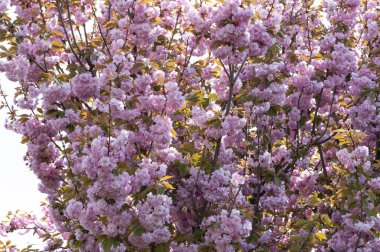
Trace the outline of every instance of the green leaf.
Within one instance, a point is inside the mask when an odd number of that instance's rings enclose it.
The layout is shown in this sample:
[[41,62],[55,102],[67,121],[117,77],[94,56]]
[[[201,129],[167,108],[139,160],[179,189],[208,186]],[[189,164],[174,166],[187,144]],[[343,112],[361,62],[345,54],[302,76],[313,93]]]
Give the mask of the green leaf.
[[105,252],[109,252],[110,251],[113,244],[112,240],[108,239],[105,239],[102,243],[103,248]]
[[268,115],[271,116],[276,116],[277,114],[277,110],[276,106],[272,105],[267,112]]
[[83,245],[84,241],[76,240],[73,242],[73,247],[76,248],[78,248]]
[[325,234],[321,232],[317,232],[316,234],[315,232],[315,237],[320,241],[327,240],[327,238]]
[[59,41],[52,41],[51,44],[54,48],[62,48],[66,46],[61,42]]
[[21,144],[26,144],[29,140],[30,139],[26,136],[22,136]]
[[292,52],[288,54],[288,57],[291,63],[293,63],[297,61],[298,59],[297,55],[294,53]]
[[208,98],[206,98],[201,101],[202,105],[202,106],[205,110],[209,105],[210,103],[210,99]]
[[163,183],[164,187],[165,187],[171,190],[174,190],[175,189],[170,183],[166,182]]
[[57,112],[59,110],[53,109],[49,109],[51,110],[46,111],[46,115],[51,115]]
[[107,29],[111,29],[116,27],[117,26],[117,22],[115,20],[111,20],[109,21],[103,26]]
[[[309,119],[305,116],[302,116],[299,121],[299,124],[301,127],[305,125],[308,120]],[[318,126],[318,123],[317,124]]]
[[333,227],[334,224],[327,214],[323,214],[321,217],[322,222],[327,225],[331,227]]
[[169,60],[166,65],[168,65],[166,66],[170,68],[173,67],[177,64],[177,61],[175,60]]
[[204,232],[200,229],[196,229],[193,233],[194,238],[197,240],[202,240],[203,238],[203,236]]
[[310,223],[308,220],[302,219],[298,219],[293,225],[293,227],[297,229],[305,227]]
[[169,244],[167,243],[162,243],[160,244],[159,244],[155,246],[155,250],[153,251],[160,252],[166,252],[170,250],[169,248]]
[[118,176],[119,174],[119,172],[117,168],[115,168],[115,170],[114,168],[112,172],[114,176]]
[[181,177],[183,177],[187,175],[189,168],[188,164],[183,163],[179,162],[176,162],[175,166],[179,171]]
[[216,128],[221,126],[221,120],[217,117],[216,117],[209,119],[206,123],[206,125],[215,127]]
[[218,98],[216,94],[214,93],[212,93],[208,95],[208,98],[212,101],[216,101]]
[[251,234],[248,238],[248,242],[251,244],[256,244],[259,238],[256,234]]
[[180,151],[183,153],[194,153],[195,151],[195,147],[193,143],[188,143],[190,142],[186,143],[185,143],[180,146]]
[[167,180],[173,177],[174,176],[166,176],[162,177],[159,181],[160,182],[162,182]]
[[156,194],[161,195],[165,194],[165,188],[161,187],[157,187],[156,190]]
[[348,208],[349,210],[353,209],[356,205],[357,204],[357,200],[355,199],[350,199],[348,202]]
[[118,246],[120,242],[117,240],[113,238],[108,238],[104,240],[103,239],[102,246],[105,252],[110,252],[112,247],[116,247]]
[[313,194],[309,196],[308,203],[309,205],[313,206],[317,206],[323,201],[318,197],[317,193],[314,192]]
[[138,236],[141,236],[142,235],[144,231],[142,227],[140,226],[139,226],[136,228],[135,229],[133,233]]
[[52,30],[51,33],[57,36],[63,36],[61,37],[65,36],[63,33],[57,30]]
[[281,179],[277,176],[275,176],[274,180],[276,185],[279,185],[280,187],[281,183]]
[[179,175],[181,175],[181,177],[185,177],[189,171],[189,165],[185,164],[180,164],[178,167],[179,171]]
[[201,92],[199,90],[195,90],[191,92],[186,98],[187,101],[194,103],[198,102],[200,97]]
[[66,125],[66,127],[69,133],[71,133],[75,130],[75,126],[73,124],[70,124]]

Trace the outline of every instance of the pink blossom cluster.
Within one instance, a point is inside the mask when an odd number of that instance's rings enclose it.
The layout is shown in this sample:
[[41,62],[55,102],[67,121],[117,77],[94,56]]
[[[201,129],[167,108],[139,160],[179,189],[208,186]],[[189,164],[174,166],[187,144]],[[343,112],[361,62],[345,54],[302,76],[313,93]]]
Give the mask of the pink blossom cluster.
[[0,2],[0,69],[15,87],[15,97],[8,97],[0,88],[1,108],[8,110],[7,128],[22,135],[22,143],[27,145],[25,161],[40,181],[39,190],[47,195],[46,221],[39,222],[31,215],[15,215],[0,223],[0,234],[4,236],[16,230],[34,230],[46,243],[46,251],[333,251],[377,251],[379,246],[380,180],[380,37],[380,0],[267,1],[223,0],[218,1],[130,0],[88,1],[13,0]]

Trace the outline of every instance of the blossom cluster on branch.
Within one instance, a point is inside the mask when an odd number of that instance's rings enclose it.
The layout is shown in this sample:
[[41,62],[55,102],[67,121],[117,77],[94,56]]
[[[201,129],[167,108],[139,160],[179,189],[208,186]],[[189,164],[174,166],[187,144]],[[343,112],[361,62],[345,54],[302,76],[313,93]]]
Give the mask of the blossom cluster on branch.
[[[7,128],[22,135],[22,143],[27,145],[26,162],[40,180],[39,190],[47,195],[46,216],[40,221],[30,214],[11,213],[0,225],[0,235],[18,231],[33,231],[46,242],[45,251],[169,251],[175,252],[216,251],[380,251],[380,0],[112,0],[9,0],[0,2],[0,70],[16,85],[13,100],[0,89],[1,107],[8,110]],[[0,249],[18,250],[9,242],[0,242]]]

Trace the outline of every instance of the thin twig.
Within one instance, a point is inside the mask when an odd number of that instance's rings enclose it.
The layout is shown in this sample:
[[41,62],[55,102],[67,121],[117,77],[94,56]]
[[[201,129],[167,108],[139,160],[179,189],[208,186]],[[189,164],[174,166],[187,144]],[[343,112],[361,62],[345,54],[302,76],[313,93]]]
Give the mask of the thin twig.
[[71,14],[69,8],[70,7],[68,1],[66,0],[67,12],[68,19],[69,23],[69,25],[72,35],[74,44],[77,48],[80,55],[82,55],[82,53],[78,45],[76,40],[75,35],[72,24],[71,18]]
[[324,176],[327,178],[328,176],[326,169],[326,166],[324,157],[322,148],[321,144],[316,145],[318,146],[318,150],[320,157],[320,159],[323,171]]
[[64,19],[63,19],[61,6],[59,4],[57,0],[56,5],[56,6],[58,10],[59,19],[61,20],[62,26],[64,30],[66,37],[67,40],[71,51],[74,55],[74,56],[80,65],[87,70],[87,69],[81,61],[79,57],[75,51],[71,43],[70,38],[64,23]]
[[112,56],[106,40],[101,29],[100,23],[99,23],[97,18],[96,15],[95,9],[93,5],[91,5],[95,21],[96,21],[99,31],[99,32],[104,43],[104,45],[106,48],[109,55],[110,56]]

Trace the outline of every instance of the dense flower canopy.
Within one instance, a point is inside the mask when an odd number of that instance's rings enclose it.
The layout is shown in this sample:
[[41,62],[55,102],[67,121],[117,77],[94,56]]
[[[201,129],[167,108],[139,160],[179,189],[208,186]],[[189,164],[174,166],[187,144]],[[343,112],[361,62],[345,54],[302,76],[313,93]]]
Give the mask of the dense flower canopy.
[[[0,71],[17,84],[14,100],[1,91],[2,107],[10,112],[6,127],[22,135],[22,143],[27,144],[25,159],[40,181],[40,191],[47,194],[46,215],[41,221],[29,213],[10,213],[0,225],[0,236],[15,231],[32,230],[47,243],[44,251],[169,251],[177,252],[208,251],[380,251],[380,50],[380,0],[139,0],[9,0],[0,2]],[[0,249],[15,248],[11,243],[0,243]]]

